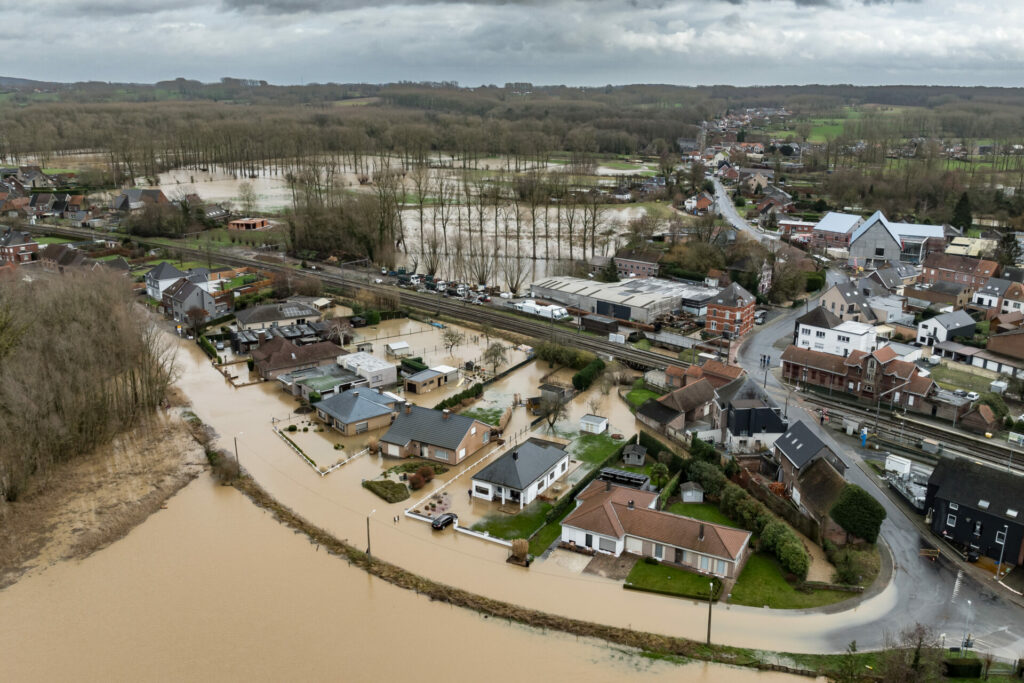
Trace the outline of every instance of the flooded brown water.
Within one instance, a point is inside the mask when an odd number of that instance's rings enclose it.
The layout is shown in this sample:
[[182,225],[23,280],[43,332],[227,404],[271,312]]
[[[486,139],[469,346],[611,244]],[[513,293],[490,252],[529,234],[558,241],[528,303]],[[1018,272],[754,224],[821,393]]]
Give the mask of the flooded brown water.
[[593,641],[512,625],[434,602],[371,577],[310,545],[230,488],[219,487],[205,474],[168,502],[168,509],[157,513],[121,541],[83,561],[59,564],[0,592],[0,677],[7,681],[293,680],[402,681],[439,676],[464,681],[485,671],[488,681],[520,681],[528,660],[549,680],[596,681],[638,677],[695,681],[783,681],[797,678],[700,663],[681,665],[652,660]]
[[[706,626],[706,606],[694,602],[624,591],[620,582],[583,574],[553,562],[538,561],[527,572],[506,563],[506,548],[447,530],[436,534],[426,524],[407,519],[393,522],[413,500],[391,505],[361,487],[360,482],[394,463],[363,457],[322,479],[271,432],[270,418],[292,411],[295,403],[276,387],[261,385],[235,390],[215,372],[196,345],[181,342],[182,390],[192,399],[195,413],[219,432],[221,445],[231,450],[233,436],[237,435],[241,463],[268,492],[284,504],[340,538],[365,543],[367,516],[372,514],[370,523],[375,554],[430,578],[458,586],[477,593],[532,608],[617,626],[623,626],[703,640]],[[795,652],[830,651],[829,630],[870,622],[895,606],[898,595],[893,585],[861,605],[840,614],[803,614],[725,605],[715,607],[713,640],[731,645]],[[521,385],[529,388],[545,371],[535,363],[528,366],[528,380]],[[618,429],[628,414],[609,405],[613,423]]]

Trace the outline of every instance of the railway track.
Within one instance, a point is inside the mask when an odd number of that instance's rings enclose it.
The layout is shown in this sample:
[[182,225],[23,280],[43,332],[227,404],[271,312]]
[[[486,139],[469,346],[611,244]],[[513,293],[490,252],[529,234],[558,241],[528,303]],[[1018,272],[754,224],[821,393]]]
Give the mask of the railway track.
[[[1024,474],[1024,452],[1001,442],[974,436],[958,429],[916,419],[909,414],[905,417],[896,417],[881,411],[878,416],[877,434],[898,443],[902,443],[908,440],[913,443],[923,439],[930,439],[941,443],[943,454],[961,456],[999,468],[1007,469]],[[874,410],[830,401],[820,396],[805,394],[804,400],[813,405],[828,408],[833,419],[841,416],[855,418],[872,428],[875,424],[876,415]]]
[[[664,368],[670,365],[687,367],[689,363],[664,355],[568,331],[551,323],[545,323],[513,313],[496,310],[487,306],[475,306],[445,298],[440,295],[415,292],[388,285],[369,282],[373,275],[368,271],[358,275],[347,275],[336,268],[327,266],[315,271],[302,271],[305,276],[319,278],[325,283],[349,295],[365,290],[388,295],[398,294],[400,303],[406,307],[431,314],[448,316],[459,320],[487,324],[497,329],[551,341],[593,352],[605,358],[615,358],[635,368]],[[199,249],[174,246],[172,248],[184,255],[201,260],[213,255],[225,265],[257,267],[266,271],[295,273],[295,269],[283,265],[221,251],[209,253]],[[89,230],[45,225],[27,226],[29,231],[79,239],[91,239],[110,236]],[[168,248],[165,243],[134,237],[137,244]]]

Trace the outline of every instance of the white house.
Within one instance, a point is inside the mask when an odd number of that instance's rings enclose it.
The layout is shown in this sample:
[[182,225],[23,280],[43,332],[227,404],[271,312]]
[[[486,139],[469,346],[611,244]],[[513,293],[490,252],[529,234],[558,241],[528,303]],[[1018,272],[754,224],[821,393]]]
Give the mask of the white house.
[[398,371],[397,366],[363,351],[338,357],[338,364],[347,369],[366,379],[369,387],[374,388],[382,386],[388,386],[396,384],[398,380]]
[[818,307],[798,319],[796,325],[795,344],[799,347],[846,357],[854,350],[858,350],[869,353],[877,348],[877,336],[874,326],[868,323],[853,321],[840,321],[838,317],[822,307]]
[[509,503],[517,503],[520,509],[534,501],[538,495],[549,488],[568,471],[569,456],[559,444],[532,438],[526,442],[513,448],[485,467],[472,477],[471,488],[473,497],[491,501],[500,501],[502,505]]
[[1008,280],[997,278],[990,278],[984,285],[979,287],[972,297],[971,303],[976,306],[983,309],[996,309],[1002,312],[1010,312],[1008,311],[1003,311],[1003,301],[1008,289],[1012,283]]
[[726,578],[738,576],[748,555],[751,534],[747,531],[710,523],[654,509],[659,494],[615,485],[608,482],[594,481],[577,496],[577,506],[562,522],[562,542],[598,552],[619,556],[623,552],[656,559],[661,563],[682,567],[699,573]]
[[919,344],[930,345],[940,342],[950,341],[955,337],[973,337],[975,330],[975,322],[964,310],[958,310],[939,315],[921,322],[918,327],[917,340]]
[[608,430],[609,422],[608,418],[603,417],[591,414],[587,414],[580,419],[579,428],[581,432],[596,434],[601,434]]

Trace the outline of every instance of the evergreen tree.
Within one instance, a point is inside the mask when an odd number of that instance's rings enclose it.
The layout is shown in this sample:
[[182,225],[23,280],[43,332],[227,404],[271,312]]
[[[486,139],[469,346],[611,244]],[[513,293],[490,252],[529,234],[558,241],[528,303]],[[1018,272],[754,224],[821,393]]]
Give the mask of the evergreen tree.
[[973,223],[972,213],[969,195],[965,191],[960,197],[954,208],[951,222],[953,226],[964,230],[968,230],[972,227]]
[[996,256],[999,263],[1004,266],[1014,266],[1021,258],[1021,249],[1013,231],[1007,231],[1001,238]]

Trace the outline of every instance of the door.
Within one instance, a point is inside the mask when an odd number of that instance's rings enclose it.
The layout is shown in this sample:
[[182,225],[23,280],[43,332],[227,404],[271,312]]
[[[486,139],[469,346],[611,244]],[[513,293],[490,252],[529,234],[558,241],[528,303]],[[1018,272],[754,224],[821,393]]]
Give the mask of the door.
[[589,548],[593,547],[593,538],[592,534],[588,533],[585,536],[585,546]]

